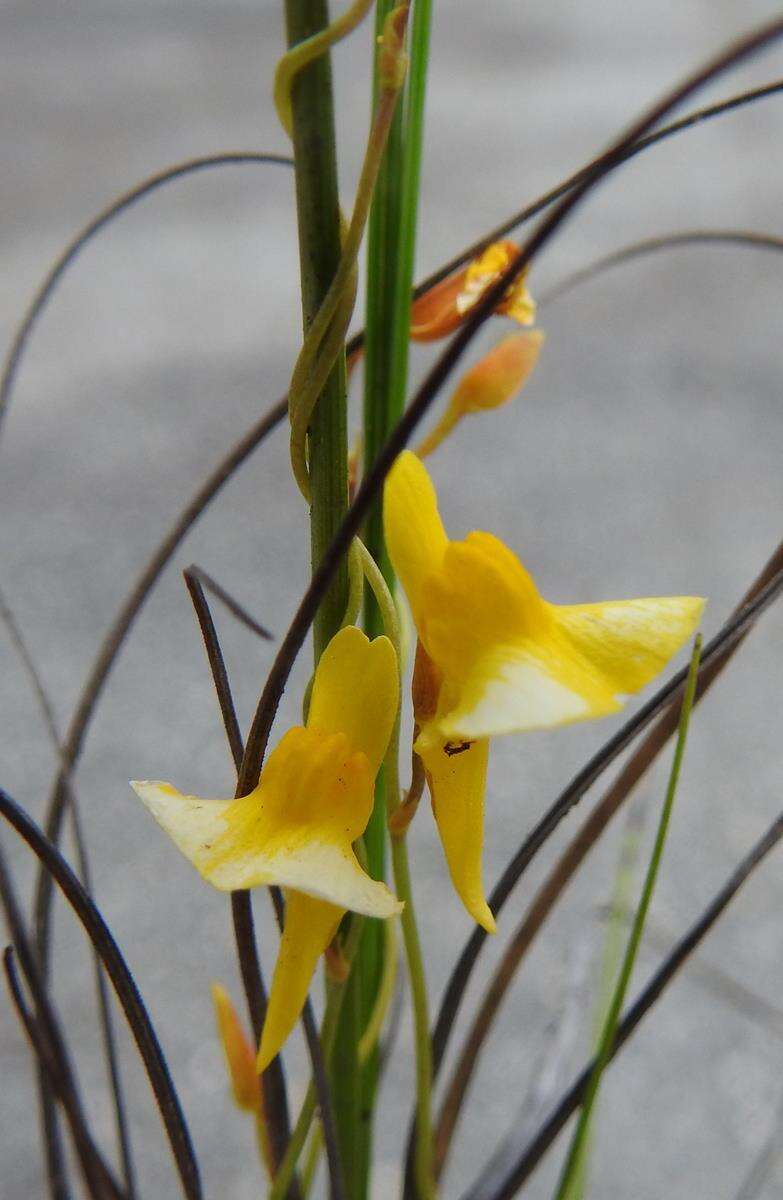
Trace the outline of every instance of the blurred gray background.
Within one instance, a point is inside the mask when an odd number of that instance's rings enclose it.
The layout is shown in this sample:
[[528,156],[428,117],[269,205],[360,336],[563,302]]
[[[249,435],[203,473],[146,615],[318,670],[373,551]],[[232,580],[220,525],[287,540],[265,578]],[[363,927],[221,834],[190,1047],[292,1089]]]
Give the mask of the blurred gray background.
[[[35,654],[64,728],[100,639],[162,531],[234,440],[284,389],[300,336],[292,182],[286,169],[242,166],[179,182],[122,217],[77,263],[33,336],[13,398],[2,445],[0,583]],[[446,522],[455,537],[478,524],[508,540],[554,601],[693,591],[710,597],[704,631],[714,632],[781,537],[783,427],[779,418],[783,260],[773,253],[717,247],[666,252],[606,275],[540,312],[547,346],[529,389],[511,408],[464,426],[433,462]],[[202,884],[148,819],[125,782],[131,777],[167,778],[191,793],[230,794],[233,778],[204,656],[179,571],[193,560],[212,572],[280,636],[308,574],[307,522],[279,432],[248,463],[189,537],[141,616],[106,690],[78,774],[98,898],[152,1010],[191,1124],[209,1196],[258,1197],[252,1127],[230,1107],[210,1010],[209,981],[221,978],[239,999],[226,900]],[[5,1],[0,9],[3,265],[0,296],[3,346],[49,262],[75,230],[121,190],[172,161],[224,149],[286,150],[269,98],[273,67],[283,45],[280,4],[231,0]],[[595,154],[632,116],[730,38],[780,10],[772,3],[695,2],[547,4],[436,2],[418,263],[419,276]],[[760,1016],[726,984],[708,989],[696,964],[672,987],[609,1074],[600,1104],[591,1195],[619,1200],[686,1196],[730,1200],[772,1132],[781,1095],[781,1020]],[[770,613],[697,715],[651,923],[662,943],[646,944],[634,984],[638,987],[781,806],[780,609]],[[585,203],[536,265],[531,284],[536,293],[593,257],[638,238],[706,225],[780,233],[783,111],[775,98],[686,134],[632,162]],[[457,1141],[444,1194],[457,1196],[521,1108],[576,984],[595,984],[603,928],[595,912],[608,896],[622,832],[621,818],[565,898],[526,964],[492,1034]],[[618,721],[496,742],[490,778],[485,874],[492,883],[534,820]],[[750,883],[700,955],[774,1006],[783,990],[783,860],[778,852]],[[0,1196],[13,1200],[43,1195],[30,1056],[4,1001],[0,1006]],[[2,635],[2,783],[39,818],[55,763],[18,660]],[[87,953],[68,913],[57,911],[56,996],[76,1048],[79,1072],[100,1137],[111,1146]],[[411,837],[415,879],[434,997],[470,927],[449,886],[429,811],[423,806]],[[369,24],[335,55],[343,196],[350,202],[367,122]],[[407,1012],[380,1101],[375,1197],[395,1196],[411,1080],[412,1036]],[[145,1081],[123,1026],[120,1031],[143,1196],[177,1195],[171,1164]],[[274,650],[218,615],[240,713],[248,720]],[[506,909],[478,976],[483,979],[547,867],[583,818],[566,821]],[[780,48],[725,78],[695,101],[700,104],[783,75]],[[575,1039],[563,1062],[568,1079],[588,1050],[592,999],[580,996]],[[306,1066],[298,1032],[287,1057],[292,1098],[302,1096]],[[527,1188],[534,1200],[551,1195],[560,1142]],[[281,711],[281,724],[294,721],[307,666],[303,658]],[[28,854],[4,834],[22,890],[32,878]],[[264,899],[256,904],[267,969],[275,952]],[[642,793],[659,804],[667,756]],[[495,321],[479,343],[488,346],[503,328]],[[773,1171],[763,1195],[781,1194]]]

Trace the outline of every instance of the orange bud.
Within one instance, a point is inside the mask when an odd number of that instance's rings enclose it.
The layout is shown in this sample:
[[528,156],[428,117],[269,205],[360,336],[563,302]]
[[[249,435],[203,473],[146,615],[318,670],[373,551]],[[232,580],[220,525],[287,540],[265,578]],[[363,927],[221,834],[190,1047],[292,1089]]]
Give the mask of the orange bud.
[[499,407],[512,399],[525,383],[536,364],[544,339],[543,332],[536,330],[526,330],[508,335],[499,342],[477,363],[462,378],[451,398],[450,406],[462,413],[476,412]]
[[247,1038],[228,993],[220,983],[214,983],[211,988],[219,1036],[224,1052],[234,1100],[240,1109],[257,1113],[261,1112],[261,1100],[259,1078],[256,1069],[256,1051]]
[[433,452],[452,431],[466,414],[497,408],[509,401],[525,384],[537,361],[545,337],[539,330],[524,330],[506,336],[463,376],[453,394],[447,408],[437,425],[422,441],[416,449],[418,456],[423,459]]

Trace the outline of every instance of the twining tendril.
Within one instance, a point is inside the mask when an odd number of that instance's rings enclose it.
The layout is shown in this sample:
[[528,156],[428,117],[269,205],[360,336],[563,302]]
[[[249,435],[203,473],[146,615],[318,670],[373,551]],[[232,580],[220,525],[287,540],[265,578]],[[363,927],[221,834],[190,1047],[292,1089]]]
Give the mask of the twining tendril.
[[[404,40],[410,2],[406,1],[388,14],[380,42],[378,62],[379,80],[379,100],[370,131],[352,216],[349,224],[341,217],[342,254],[334,278],[306,335],[291,378],[288,403],[291,428],[290,445],[292,469],[303,496],[309,503],[310,493],[307,459],[307,431],[315,404],[341,351],[355,303],[357,284],[357,259],[386,142],[407,68]],[[325,30],[295,47],[280,61],[275,78],[275,103],[283,127],[291,134],[291,87],[296,73],[357,25],[369,7],[365,0],[358,0],[348,12]]]
[[288,50],[277,64],[274,80],[273,97],[278,117],[289,138],[293,138],[293,121],[291,99],[291,91],[294,78],[299,72],[358,27],[372,6],[374,0],[354,0],[353,4],[327,27]]

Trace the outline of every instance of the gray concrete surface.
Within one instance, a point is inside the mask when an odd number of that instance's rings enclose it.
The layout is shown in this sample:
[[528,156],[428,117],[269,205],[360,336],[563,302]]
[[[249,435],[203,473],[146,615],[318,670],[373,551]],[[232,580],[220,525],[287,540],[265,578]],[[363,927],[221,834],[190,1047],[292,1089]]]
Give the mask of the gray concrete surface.
[[[283,391],[297,345],[298,320],[291,180],[283,169],[242,167],[179,183],[122,218],[76,265],[31,341],[4,435],[0,484],[0,582],[39,661],[63,728],[95,651],[129,584],[173,515],[255,414]],[[704,628],[713,632],[780,537],[783,491],[780,375],[782,259],[759,251],[697,247],[627,266],[541,312],[547,351],[523,401],[460,432],[433,465],[451,531],[488,527],[510,542],[557,601],[694,590],[711,598]],[[125,783],[130,776],[168,777],[187,790],[227,794],[232,776],[198,636],[178,571],[192,560],[204,565],[280,634],[307,575],[307,519],[287,469],[284,437],[276,436],[252,459],[190,536],[139,620],[106,691],[78,775],[99,900],[150,1004],[191,1124],[209,1195],[244,1200],[261,1194],[250,1130],[229,1105],[212,1027],[208,982],[219,977],[238,995],[227,908],[158,834]],[[110,198],[149,172],[190,155],[228,148],[285,149],[268,96],[281,41],[279,4],[197,0],[5,2],[0,10],[2,121],[0,340],[7,345],[22,307],[63,242]],[[725,1],[540,5],[442,0],[436,7],[419,264],[421,273],[578,165],[685,70],[779,6]],[[771,1129],[780,1096],[782,1051],[779,1034],[704,988],[693,970],[677,982],[610,1074],[602,1097],[591,1195],[613,1200],[701,1197],[730,1200]],[[771,612],[696,719],[653,918],[670,937],[683,930],[781,806],[780,613]],[[593,195],[541,259],[532,281],[537,291],[594,256],[635,238],[703,225],[781,232],[780,100],[771,100],[649,152]],[[620,830],[613,830],[555,914],[496,1024],[459,1137],[444,1194],[457,1196],[521,1104],[585,946],[601,946],[595,906],[607,897]],[[608,723],[498,743],[491,766],[486,872],[493,881],[532,822],[614,725]],[[780,854],[762,869],[705,947],[704,956],[774,1004],[783,989]],[[43,1196],[29,1056],[5,1004],[0,1005],[0,1196],[6,1200]],[[39,817],[54,764],[36,708],[7,639],[0,638],[3,784]],[[67,913],[57,912],[56,992],[99,1134],[110,1146],[87,955]],[[434,995],[470,927],[450,891],[429,813],[422,809],[413,834],[413,862]],[[167,1149],[129,1039],[121,1032],[143,1196],[177,1195]],[[411,1073],[411,1034],[407,1017],[385,1086],[378,1126],[376,1198],[394,1196]],[[344,196],[350,196],[367,119],[366,28],[336,58]],[[242,718],[248,717],[274,651],[219,618]],[[509,905],[479,974],[486,974],[545,869],[578,825],[570,819]],[[779,48],[715,85],[701,101],[781,75]],[[560,1146],[528,1186],[533,1200],[550,1196]],[[306,1066],[297,1034],[288,1060],[292,1093],[301,1096]],[[20,889],[31,881],[29,858],[6,836]],[[294,720],[303,663],[284,703],[281,720]],[[258,900],[265,963],[274,955],[265,904]],[[590,1023],[586,1010],[571,1064],[582,1061]],[[645,786],[651,804],[662,796],[663,766]],[[647,947],[635,981],[640,984],[661,952]]]

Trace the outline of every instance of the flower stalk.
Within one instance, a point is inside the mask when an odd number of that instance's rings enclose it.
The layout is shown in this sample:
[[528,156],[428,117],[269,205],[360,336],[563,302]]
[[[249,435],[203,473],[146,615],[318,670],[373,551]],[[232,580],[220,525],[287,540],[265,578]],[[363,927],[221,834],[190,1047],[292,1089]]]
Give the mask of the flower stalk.
[[[401,833],[391,838],[391,855],[396,895],[405,904],[400,916],[412,1000],[416,1065],[416,1138],[415,1174],[419,1200],[436,1200],[433,1166],[432,1103],[433,1070],[429,1026],[429,1009],[424,964],[416,919],[407,848],[406,828]],[[383,630],[396,650],[398,665],[401,664],[399,623],[396,606],[381,571],[368,551],[358,542],[366,578],[381,615]],[[391,824],[400,806],[399,764],[400,705],[384,759],[384,778],[388,820]]]

